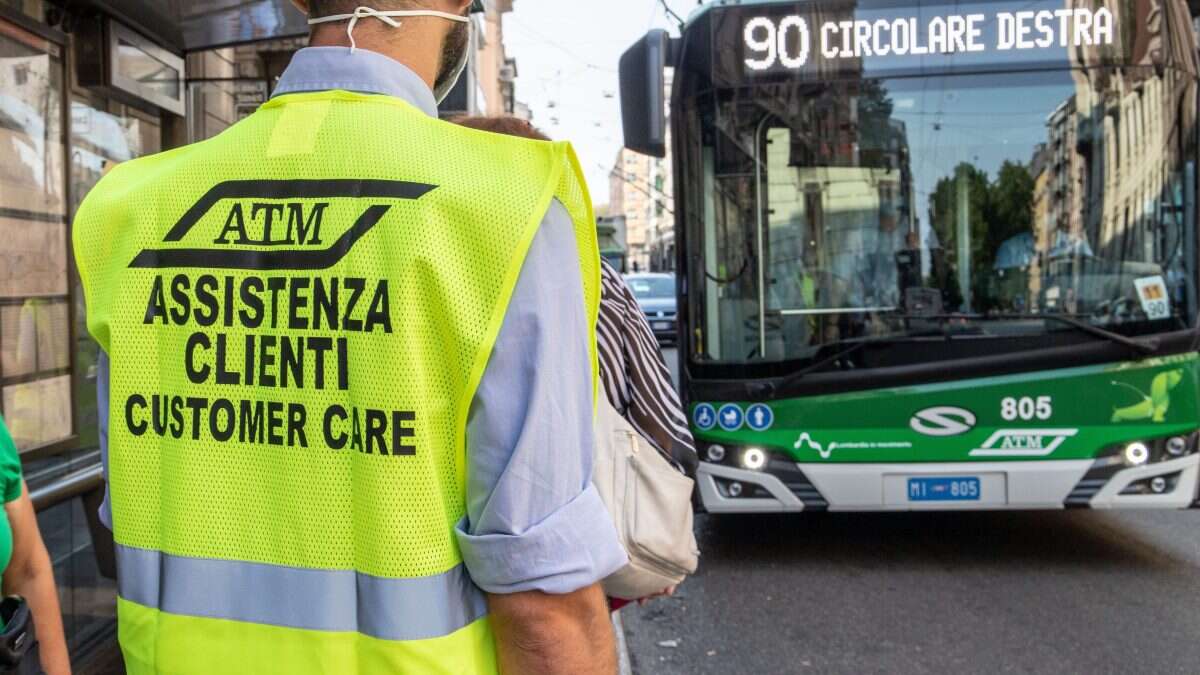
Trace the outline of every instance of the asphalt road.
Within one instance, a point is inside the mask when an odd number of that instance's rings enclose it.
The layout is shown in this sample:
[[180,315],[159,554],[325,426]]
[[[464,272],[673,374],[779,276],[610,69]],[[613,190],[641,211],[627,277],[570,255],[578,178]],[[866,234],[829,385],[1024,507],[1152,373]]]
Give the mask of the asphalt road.
[[622,612],[634,671],[640,675],[718,673],[1200,673],[1200,512],[1071,512],[1032,513],[846,514],[698,518],[697,530],[703,555],[701,570],[672,598]]

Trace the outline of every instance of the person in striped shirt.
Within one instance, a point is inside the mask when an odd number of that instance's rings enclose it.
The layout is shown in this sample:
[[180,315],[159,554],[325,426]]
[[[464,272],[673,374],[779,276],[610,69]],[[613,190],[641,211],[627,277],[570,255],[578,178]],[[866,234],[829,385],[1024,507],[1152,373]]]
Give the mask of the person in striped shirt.
[[694,441],[667,366],[657,341],[632,291],[621,275],[606,260],[602,260],[602,294],[597,333],[601,377],[607,397],[617,411],[648,441],[687,475],[694,476],[698,461]]

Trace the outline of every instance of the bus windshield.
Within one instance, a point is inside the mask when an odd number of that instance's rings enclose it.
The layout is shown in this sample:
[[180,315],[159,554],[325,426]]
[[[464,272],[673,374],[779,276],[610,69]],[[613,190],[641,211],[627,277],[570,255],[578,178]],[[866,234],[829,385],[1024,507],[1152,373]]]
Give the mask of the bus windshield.
[[979,338],[1048,335],[1072,326],[1039,318],[1050,313],[1130,336],[1176,330],[1195,324],[1195,85],[1192,76],[1148,66],[889,78],[854,78],[817,82],[786,81],[712,90],[683,100],[679,125],[684,162],[691,297],[692,359],[734,363],[811,360],[825,347],[851,340],[905,340],[924,335],[960,335]]

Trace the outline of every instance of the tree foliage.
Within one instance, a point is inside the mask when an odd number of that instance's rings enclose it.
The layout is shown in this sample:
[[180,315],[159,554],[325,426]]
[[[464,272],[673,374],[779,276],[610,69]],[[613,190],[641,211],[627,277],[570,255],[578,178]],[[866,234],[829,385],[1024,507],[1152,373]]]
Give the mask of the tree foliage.
[[[1033,218],[1034,179],[1023,164],[1005,161],[993,182],[985,172],[968,163],[959,163],[953,174],[938,180],[930,200],[930,222],[941,244],[948,269],[958,269],[958,236],[960,219],[965,218],[970,238],[970,263],[971,267],[973,311],[985,311],[990,309],[991,294],[988,290],[997,253],[1001,245],[1013,237],[1032,232]],[[956,275],[946,270],[935,270],[936,284],[943,289],[944,300],[948,308],[962,308],[963,296]],[[966,204],[960,204],[960,196],[965,196]]]

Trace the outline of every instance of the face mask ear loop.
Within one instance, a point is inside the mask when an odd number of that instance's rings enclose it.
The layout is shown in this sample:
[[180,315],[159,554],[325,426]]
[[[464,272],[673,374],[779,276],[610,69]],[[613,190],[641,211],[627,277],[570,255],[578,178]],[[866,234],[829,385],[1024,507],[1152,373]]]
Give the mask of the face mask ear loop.
[[350,52],[354,54],[358,48],[353,33],[360,18],[376,18],[394,28],[401,28],[401,22],[395,20],[391,16],[399,13],[381,12],[373,8],[359,5],[352,14],[333,16],[309,20],[310,25],[349,19],[347,32],[350,43]]

